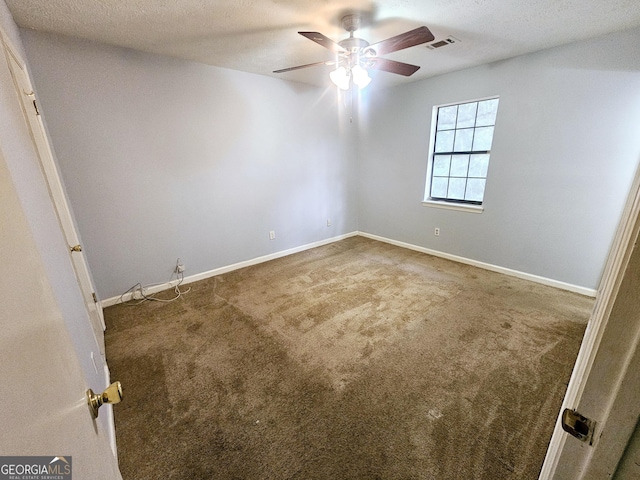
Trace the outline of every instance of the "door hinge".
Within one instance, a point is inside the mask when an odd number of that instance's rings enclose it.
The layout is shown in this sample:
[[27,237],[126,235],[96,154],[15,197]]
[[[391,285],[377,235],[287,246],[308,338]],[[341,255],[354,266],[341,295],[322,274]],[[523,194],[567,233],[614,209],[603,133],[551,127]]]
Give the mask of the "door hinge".
[[563,412],[562,415],[561,423],[563,430],[580,440],[591,445],[593,440],[593,436],[596,424],[596,422],[582,415],[574,410],[566,408]]
[[33,104],[35,111],[36,115],[38,115],[39,116],[40,114],[36,100],[36,99],[33,100]]
[[98,301],[97,296],[95,292],[92,292],[92,296],[94,303],[98,303]]

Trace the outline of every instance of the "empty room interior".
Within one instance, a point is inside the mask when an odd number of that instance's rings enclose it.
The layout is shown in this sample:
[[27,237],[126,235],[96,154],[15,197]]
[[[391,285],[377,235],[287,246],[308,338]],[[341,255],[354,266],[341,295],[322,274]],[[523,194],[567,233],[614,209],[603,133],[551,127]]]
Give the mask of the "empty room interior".
[[[77,478],[328,479],[517,479],[640,478],[640,433],[632,371],[638,363],[640,262],[634,256],[640,152],[640,3],[629,1],[444,2],[438,1],[161,1],[0,0],[3,58],[0,70],[0,154],[2,171],[4,298],[1,383],[8,405],[0,415],[10,434],[0,442],[0,455],[68,455]],[[46,394],[61,389],[68,384],[68,397]]]

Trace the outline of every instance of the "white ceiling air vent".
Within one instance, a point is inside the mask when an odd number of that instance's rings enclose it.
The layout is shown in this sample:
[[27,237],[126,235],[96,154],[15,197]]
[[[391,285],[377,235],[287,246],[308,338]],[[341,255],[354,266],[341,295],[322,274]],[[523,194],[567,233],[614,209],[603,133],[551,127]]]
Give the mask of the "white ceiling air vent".
[[453,36],[449,36],[445,38],[446,39],[436,41],[432,43],[426,45],[426,48],[433,50],[449,45],[457,43],[461,43],[459,39]]

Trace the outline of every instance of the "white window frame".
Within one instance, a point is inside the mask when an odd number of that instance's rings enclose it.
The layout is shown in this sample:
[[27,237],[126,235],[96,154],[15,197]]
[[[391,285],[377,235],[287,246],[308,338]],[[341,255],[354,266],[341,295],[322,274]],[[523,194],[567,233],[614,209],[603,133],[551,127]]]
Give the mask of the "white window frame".
[[453,106],[468,103],[478,102],[495,99],[499,99],[498,95],[462,101],[458,101],[434,106],[432,110],[429,153],[425,186],[424,198],[422,202],[424,206],[475,213],[482,213],[484,210],[484,197],[483,204],[479,204],[462,203],[431,199],[431,181],[434,158],[438,110],[443,107]]

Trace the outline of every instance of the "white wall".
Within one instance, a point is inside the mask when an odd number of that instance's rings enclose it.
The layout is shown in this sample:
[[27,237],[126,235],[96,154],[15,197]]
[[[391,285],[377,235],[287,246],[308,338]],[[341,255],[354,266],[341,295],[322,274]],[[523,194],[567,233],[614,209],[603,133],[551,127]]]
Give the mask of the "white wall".
[[[70,334],[88,386],[99,392],[104,388],[106,380],[97,343],[90,325],[87,311],[75,275],[67,246],[58,222],[21,108],[4,52],[0,50],[0,147],[10,176],[30,228],[42,263],[55,298]],[[0,26],[17,52],[24,57],[22,45],[17,28],[4,1],[0,0]],[[20,272],[9,269],[3,275],[19,277]],[[94,369],[91,359],[92,352],[96,360],[98,371]],[[2,218],[2,229],[7,228],[4,222],[10,220]],[[7,292],[8,297],[3,299],[3,303],[12,300]]]
[[[24,30],[22,35],[33,70],[36,89],[82,237],[99,295],[106,298],[119,295],[135,284],[168,281],[178,256],[185,265],[187,276],[350,232],[357,228],[353,154],[348,115],[339,108],[334,92],[264,77],[99,44]],[[276,231],[276,240],[269,240],[269,230]]]
[[[32,31],[22,31],[45,117],[101,298],[118,295],[136,283],[167,281],[178,256],[190,275],[357,230],[590,289],[595,289],[640,155],[640,140],[635,127],[640,121],[640,61],[635,51],[640,31],[636,29],[389,89],[364,91],[359,114],[352,125],[331,92],[268,78]],[[483,214],[463,213],[422,206],[432,107],[439,104],[501,95]],[[268,230],[276,230],[276,241],[268,241]],[[441,228],[440,238],[432,235],[436,226]],[[330,216],[334,226],[325,227]]]
[[[597,288],[601,273],[640,155],[640,58],[637,47],[640,43],[640,29],[589,40],[390,89],[363,105],[367,115],[360,117],[360,179],[359,230],[463,257],[588,288]],[[480,214],[444,210],[422,206],[425,182],[432,109],[434,105],[475,99],[499,94],[500,102],[485,197],[485,212]],[[434,227],[441,227],[441,236],[434,237]]]

